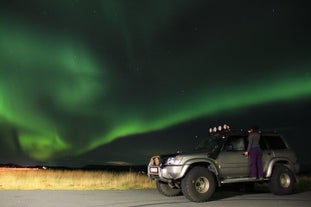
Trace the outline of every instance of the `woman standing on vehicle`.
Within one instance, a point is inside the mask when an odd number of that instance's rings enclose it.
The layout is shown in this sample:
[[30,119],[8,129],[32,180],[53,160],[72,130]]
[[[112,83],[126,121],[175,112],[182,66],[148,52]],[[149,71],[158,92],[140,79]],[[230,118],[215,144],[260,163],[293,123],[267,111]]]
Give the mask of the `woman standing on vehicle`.
[[256,126],[252,126],[248,131],[249,132],[248,141],[248,147],[246,152],[244,152],[244,155],[250,157],[251,175],[252,178],[259,178],[259,179],[263,178],[262,156],[262,151],[260,147],[259,140],[260,142],[260,134],[258,133],[258,129],[260,129]]

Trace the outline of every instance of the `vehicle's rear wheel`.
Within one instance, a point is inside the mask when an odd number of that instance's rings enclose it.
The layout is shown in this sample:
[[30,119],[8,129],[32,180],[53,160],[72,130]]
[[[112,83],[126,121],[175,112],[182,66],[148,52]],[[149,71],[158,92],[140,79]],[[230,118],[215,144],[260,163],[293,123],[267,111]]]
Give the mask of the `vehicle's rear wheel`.
[[269,183],[269,188],[271,192],[277,195],[284,195],[292,193],[295,181],[294,175],[290,169],[284,166],[280,165],[279,165],[274,168],[271,179]]
[[194,168],[190,170],[182,181],[182,191],[186,198],[190,200],[191,201],[198,202],[202,202],[207,201],[211,197],[215,190],[216,184],[215,185],[215,180],[213,175],[207,168],[201,167],[194,167]]
[[163,195],[168,196],[170,197],[175,196],[181,195],[181,189],[173,187],[171,187],[168,183],[157,180],[156,183],[157,190]]

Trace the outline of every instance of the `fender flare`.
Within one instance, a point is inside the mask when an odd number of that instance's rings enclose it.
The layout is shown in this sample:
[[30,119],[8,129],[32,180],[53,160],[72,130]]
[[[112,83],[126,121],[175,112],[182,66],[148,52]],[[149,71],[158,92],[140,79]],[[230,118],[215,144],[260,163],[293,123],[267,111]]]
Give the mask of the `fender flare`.
[[219,176],[219,169],[216,162],[212,160],[208,159],[191,159],[184,163],[184,165],[188,167],[183,168],[182,173],[182,177],[184,177],[186,173],[187,173],[190,168],[191,170],[191,166],[195,166],[196,164],[203,163],[208,165],[208,169],[214,174],[216,179],[219,186],[221,185],[221,182]]
[[281,163],[285,166],[289,168],[294,174],[296,177],[295,173],[296,174],[295,172],[294,165],[289,159],[285,158],[275,158],[271,160],[270,160],[268,165],[266,173],[266,177],[271,177],[272,175],[273,167],[278,164]]

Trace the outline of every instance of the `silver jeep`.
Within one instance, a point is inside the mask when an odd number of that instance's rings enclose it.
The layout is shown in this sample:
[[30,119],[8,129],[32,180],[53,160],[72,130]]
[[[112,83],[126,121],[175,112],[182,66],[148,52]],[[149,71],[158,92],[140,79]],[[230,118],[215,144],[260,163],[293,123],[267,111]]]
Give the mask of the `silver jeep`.
[[261,136],[260,143],[263,153],[262,161],[264,170],[264,178],[250,178],[250,165],[248,157],[242,154],[246,150],[248,142],[247,138],[249,134],[244,130],[231,130],[226,124],[225,127],[219,127],[210,130],[210,136],[200,142],[193,152],[189,153],[176,153],[168,155],[153,156],[150,160],[148,167],[148,177],[155,180],[158,191],[165,196],[176,196],[182,194],[191,201],[198,202],[208,201],[213,194],[216,188],[229,183],[240,183],[252,185],[257,182],[263,183],[265,182],[269,183],[269,188],[272,193],[280,195],[288,194],[292,193],[294,184],[297,181],[296,174],[299,170],[299,166],[296,155],[290,148],[281,135],[273,131],[260,131]]

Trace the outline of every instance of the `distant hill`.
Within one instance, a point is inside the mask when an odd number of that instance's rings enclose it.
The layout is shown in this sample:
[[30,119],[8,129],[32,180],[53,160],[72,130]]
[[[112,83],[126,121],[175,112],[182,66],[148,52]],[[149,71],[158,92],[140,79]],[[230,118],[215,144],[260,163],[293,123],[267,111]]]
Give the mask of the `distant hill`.
[[8,164],[0,164],[0,168],[24,168],[24,166],[19,165],[11,163],[6,163]]
[[0,168],[27,168],[46,169],[65,170],[81,170],[98,171],[102,171],[121,172],[135,172],[146,173],[147,169],[147,166],[143,165],[118,165],[114,164],[100,165],[88,165],[81,167],[77,168],[73,168],[64,166],[25,166],[17,165],[12,163],[9,163],[5,164],[0,164]]
[[145,165],[87,165],[79,169],[86,170],[101,170],[117,172],[146,172],[147,170],[147,166]]

